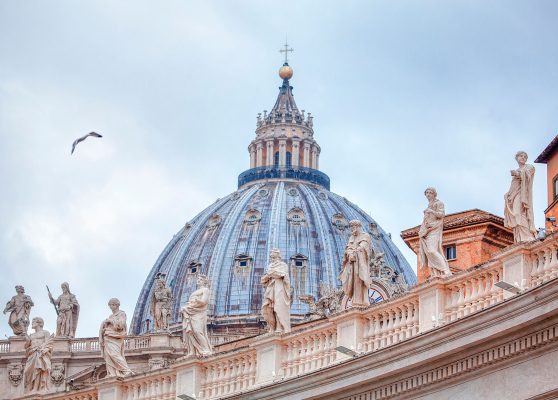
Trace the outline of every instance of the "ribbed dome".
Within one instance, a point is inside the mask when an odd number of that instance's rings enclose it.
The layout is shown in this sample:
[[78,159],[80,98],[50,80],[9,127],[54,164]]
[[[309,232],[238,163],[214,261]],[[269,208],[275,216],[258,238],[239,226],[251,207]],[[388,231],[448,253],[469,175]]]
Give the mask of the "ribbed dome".
[[341,260],[350,232],[348,221],[358,219],[372,236],[374,251],[385,253],[385,263],[403,275],[408,284],[415,284],[416,277],[410,266],[385,232],[362,210],[344,198],[327,190],[322,186],[306,182],[281,179],[275,179],[246,185],[230,195],[209,206],[174,236],[155,264],[145,283],[138,300],[130,331],[136,335],[146,330],[145,320],[151,319],[149,306],[154,277],[159,272],[165,273],[175,300],[171,319],[176,322],[180,321],[179,308],[185,303],[196,286],[195,273],[200,272],[209,276],[212,295],[208,312],[214,317],[254,316],[259,314],[262,300],[262,287],[259,281],[267,266],[270,249],[279,247],[283,259],[290,265],[290,276],[294,292],[291,314],[302,315],[308,311],[308,305],[301,302],[299,296],[312,293],[317,299],[320,282],[338,286]]

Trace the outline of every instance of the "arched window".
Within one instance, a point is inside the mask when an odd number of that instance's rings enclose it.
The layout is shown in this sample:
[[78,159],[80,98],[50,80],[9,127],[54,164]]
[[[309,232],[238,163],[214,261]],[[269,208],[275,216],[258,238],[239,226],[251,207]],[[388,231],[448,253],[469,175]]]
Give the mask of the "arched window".
[[279,166],[279,152],[275,152],[274,157],[274,166],[277,167]]
[[286,166],[287,168],[291,168],[292,166],[292,157],[291,152],[286,152]]
[[201,263],[194,261],[190,263],[189,262],[187,269],[188,274],[196,274],[200,271],[201,267]]

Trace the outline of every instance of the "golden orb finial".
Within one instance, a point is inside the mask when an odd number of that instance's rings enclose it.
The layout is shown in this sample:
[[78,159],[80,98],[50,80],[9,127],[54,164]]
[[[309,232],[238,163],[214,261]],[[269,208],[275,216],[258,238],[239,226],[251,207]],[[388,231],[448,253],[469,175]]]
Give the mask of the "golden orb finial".
[[279,74],[280,78],[284,79],[288,79],[292,78],[294,70],[293,72],[293,70],[286,62],[279,70]]

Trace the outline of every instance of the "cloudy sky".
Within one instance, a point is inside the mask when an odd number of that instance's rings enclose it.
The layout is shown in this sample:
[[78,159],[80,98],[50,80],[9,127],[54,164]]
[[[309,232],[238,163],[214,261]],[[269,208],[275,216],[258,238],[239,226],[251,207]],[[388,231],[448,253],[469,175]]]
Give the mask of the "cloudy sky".
[[[31,315],[45,317],[47,330],[55,330],[55,313],[48,301],[45,284],[58,295],[60,282],[69,281],[82,306],[78,337],[96,336],[99,322],[109,314],[106,300],[117,295],[130,318],[142,283],[162,249],[183,224],[216,199],[235,191],[237,174],[250,167],[247,146],[254,135],[257,112],[272,108],[280,81],[276,73],[283,60],[278,51],[286,36],[295,50],[290,62],[295,72],[292,82],[297,105],[315,115],[315,136],[322,148],[321,169],[331,177],[333,191],[346,197],[371,214],[392,236],[412,266],[416,258],[399,238],[399,232],[420,222],[425,203],[423,188],[435,185],[449,213],[477,207],[502,216],[503,195],[508,189],[516,150],[528,151],[531,163],[558,132],[558,24],[558,3],[551,1],[306,1],[79,1],[1,1],[0,7],[0,234],[1,302],[14,295],[14,284],[23,284],[36,303]],[[536,165],[535,202],[537,225],[542,226],[546,206],[545,165]],[[70,157],[71,141],[92,130],[103,133],[103,140],[89,139]],[[0,324],[0,337],[11,333],[5,316]]]

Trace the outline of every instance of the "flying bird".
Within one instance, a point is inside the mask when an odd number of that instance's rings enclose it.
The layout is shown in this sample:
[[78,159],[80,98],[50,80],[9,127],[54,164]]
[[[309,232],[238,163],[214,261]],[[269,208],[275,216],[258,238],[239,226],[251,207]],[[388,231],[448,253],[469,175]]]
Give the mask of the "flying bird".
[[102,135],[99,134],[95,132],[91,132],[77,139],[73,142],[72,147],[71,154],[73,154],[77,144],[83,141],[88,137],[90,136],[93,137],[102,138]]

